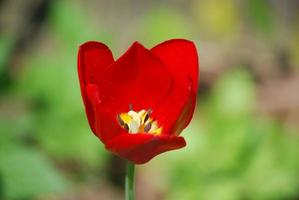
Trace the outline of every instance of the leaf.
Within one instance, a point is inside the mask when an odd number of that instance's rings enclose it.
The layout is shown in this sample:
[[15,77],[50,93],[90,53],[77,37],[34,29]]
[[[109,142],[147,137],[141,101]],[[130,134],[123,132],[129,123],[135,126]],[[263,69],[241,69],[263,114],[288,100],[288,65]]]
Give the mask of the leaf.
[[5,150],[2,149],[0,153],[0,171],[3,188],[4,196],[8,199],[28,199],[35,198],[39,196],[44,195],[57,194],[66,191],[68,187],[68,183],[56,169],[52,165],[46,158],[45,156],[35,150],[31,149],[27,149],[17,146],[11,146],[13,147]]

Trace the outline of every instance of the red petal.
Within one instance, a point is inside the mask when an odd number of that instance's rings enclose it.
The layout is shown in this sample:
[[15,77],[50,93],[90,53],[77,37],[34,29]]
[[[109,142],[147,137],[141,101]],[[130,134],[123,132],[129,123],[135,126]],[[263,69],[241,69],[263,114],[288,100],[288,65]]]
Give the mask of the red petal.
[[194,93],[197,93],[198,83],[199,69],[198,56],[196,48],[193,42],[187,40],[181,39],[172,39],[159,44],[151,49],[154,54],[162,60],[174,77],[175,79],[184,77],[188,77],[192,80],[193,88]]
[[124,133],[114,138],[108,143],[106,144],[106,148],[111,151],[118,155],[131,161],[137,164],[142,164],[147,162],[157,155],[167,151],[178,149],[184,147],[186,143],[183,137],[172,136],[165,134],[158,135],[148,134],[141,134],[143,133],[135,134],[126,134]]
[[95,135],[97,135],[103,143],[105,143],[113,137],[122,132],[123,130],[118,124],[116,121],[116,117],[113,115],[108,110],[103,107],[99,98],[98,86],[93,84],[90,84],[86,86],[86,92],[88,99],[92,106],[93,110],[95,114],[94,129],[95,127]]
[[111,52],[107,46],[103,44],[98,42],[91,41],[87,42],[80,46],[78,54],[78,69],[81,91],[81,92],[85,106],[85,110],[87,115],[90,126],[95,134],[95,129],[94,124],[95,118],[93,109],[89,102],[88,102],[85,89],[88,84],[97,84],[100,78],[102,77],[103,73],[114,61],[113,57]]
[[105,73],[102,80],[99,83],[100,98],[104,107],[112,111],[115,115],[121,112],[129,111],[129,104],[133,104],[133,109],[137,111],[143,109],[154,108],[166,95],[169,91],[171,84],[171,78],[167,69],[161,61],[148,50],[138,43],[136,41],[128,51],[113,64]]
[[160,104],[156,111],[157,114],[153,117],[158,119],[165,132],[167,132],[178,135],[190,122],[194,111],[196,101],[196,97],[198,84],[198,58],[196,49],[194,44],[190,41],[179,39],[174,39],[162,43],[153,48],[151,51],[164,62],[173,77],[174,81],[172,89],[169,96]]

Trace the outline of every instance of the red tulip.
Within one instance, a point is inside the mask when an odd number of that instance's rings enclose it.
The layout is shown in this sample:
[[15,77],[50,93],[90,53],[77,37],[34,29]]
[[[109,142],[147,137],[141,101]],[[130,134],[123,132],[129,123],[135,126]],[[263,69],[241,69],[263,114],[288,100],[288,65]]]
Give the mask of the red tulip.
[[94,133],[105,145],[106,149],[137,164],[145,163],[157,155],[164,152],[181,148],[186,145],[184,138],[179,136],[181,132],[190,122],[194,111],[198,84],[198,58],[195,45],[190,41],[179,39],[174,39],[162,43],[149,50],[136,42],[129,48],[125,54],[115,61],[111,52],[107,46],[101,43],[93,41],[87,42],[80,46],[78,54],[78,70],[82,95],[90,127]]

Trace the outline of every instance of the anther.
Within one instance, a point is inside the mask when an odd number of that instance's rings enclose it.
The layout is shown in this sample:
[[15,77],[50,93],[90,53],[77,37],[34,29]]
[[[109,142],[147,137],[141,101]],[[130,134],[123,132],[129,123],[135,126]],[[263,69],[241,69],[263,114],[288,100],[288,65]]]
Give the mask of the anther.
[[120,115],[117,115],[117,120],[120,125],[123,126],[125,125],[125,122],[121,119]]
[[129,131],[129,127],[128,124],[125,124],[123,125],[126,131]]
[[146,132],[149,132],[151,128],[152,123],[150,122],[146,124],[144,128],[145,133]]
[[143,123],[145,123],[149,118],[152,112],[152,109],[148,109],[146,112],[146,115],[145,115]]

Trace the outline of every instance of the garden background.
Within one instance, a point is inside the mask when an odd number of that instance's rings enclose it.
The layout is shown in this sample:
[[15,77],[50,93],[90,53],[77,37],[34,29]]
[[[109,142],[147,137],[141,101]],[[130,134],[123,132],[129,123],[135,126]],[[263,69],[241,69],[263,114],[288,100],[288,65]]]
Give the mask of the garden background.
[[173,38],[187,38],[196,43],[200,57],[200,87],[198,93],[198,102],[195,115],[191,124],[183,133],[187,143],[186,148],[160,155],[148,163],[137,167],[137,200],[190,200],[299,199],[299,14],[299,0],[165,0],[161,1],[155,0],[81,0],[25,0],[0,0],[0,200],[123,200],[123,186],[125,162],[105,151],[103,145],[90,131],[85,115],[80,93],[77,72],[77,52],[79,45],[88,40],[96,40],[106,43],[112,50],[117,59],[136,39],[149,48],[165,40]]

